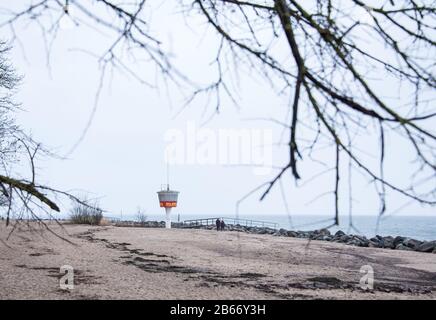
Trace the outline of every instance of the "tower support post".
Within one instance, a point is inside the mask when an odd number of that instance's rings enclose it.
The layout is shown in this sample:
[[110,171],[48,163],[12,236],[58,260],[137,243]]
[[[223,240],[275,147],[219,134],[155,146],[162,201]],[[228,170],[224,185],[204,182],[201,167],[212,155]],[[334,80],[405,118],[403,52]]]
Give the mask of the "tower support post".
[[170,229],[171,227],[171,209],[173,208],[169,207],[165,207],[166,219],[166,223],[165,225],[167,229]]

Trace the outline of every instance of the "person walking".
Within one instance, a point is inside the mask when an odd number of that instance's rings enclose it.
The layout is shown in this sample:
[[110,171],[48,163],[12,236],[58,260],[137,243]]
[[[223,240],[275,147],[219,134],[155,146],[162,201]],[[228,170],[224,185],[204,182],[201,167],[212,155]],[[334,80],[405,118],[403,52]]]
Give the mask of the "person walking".
[[221,218],[220,223],[220,227],[221,231],[224,231],[225,226],[225,222],[224,222],[223,218]]
[[216,222],[217,231],[220,231],[221,223],[220,224],[220,219],[218,218],[217,217]]

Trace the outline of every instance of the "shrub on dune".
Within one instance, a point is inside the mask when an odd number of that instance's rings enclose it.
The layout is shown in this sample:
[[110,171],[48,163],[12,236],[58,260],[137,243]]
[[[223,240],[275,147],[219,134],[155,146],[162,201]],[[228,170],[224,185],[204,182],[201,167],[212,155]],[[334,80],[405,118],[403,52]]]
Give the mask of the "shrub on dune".
[[91,204],[86,200],[81,203],[75,203],[73,207],[70,212],[70,219],[71,223],[77,224],[81,224],[98,225],[100,224],[103,218],[103,210],[99,206],[98,201]]

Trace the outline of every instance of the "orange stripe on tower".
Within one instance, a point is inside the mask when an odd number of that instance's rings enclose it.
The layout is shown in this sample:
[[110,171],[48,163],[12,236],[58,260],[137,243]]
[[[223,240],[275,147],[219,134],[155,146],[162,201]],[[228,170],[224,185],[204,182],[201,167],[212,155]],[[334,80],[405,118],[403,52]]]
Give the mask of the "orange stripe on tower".
[[173,201],[160,201],[160,207],[175,207],[177,206],[177,202]]

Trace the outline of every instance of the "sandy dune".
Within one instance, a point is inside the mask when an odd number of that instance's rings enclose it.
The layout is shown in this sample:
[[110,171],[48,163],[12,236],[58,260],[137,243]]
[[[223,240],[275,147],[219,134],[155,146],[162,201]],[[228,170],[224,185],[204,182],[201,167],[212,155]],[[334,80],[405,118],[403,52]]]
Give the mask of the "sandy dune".
[[[42,233],[25,228],[15,231],[6,242],[8,231],[3,224],[0,228],[0,299],[399,299],[436,299],[436,254],[432,254],[395,250],[352,247],[340,244],[299,239],[240,233],[197,230],[113,227],[98,227],[66,225],[64,230],[54,225],[53,229],[71,241],[73,245],[46,232]],[[71,265],[74,269],[74,290],[62,290],[59,285],[60,269],[64,265]],[[364,265],[370,265],[374,271],[374,290],[367,291],[360,289],[359,280],[364,275],[358,271]]]

